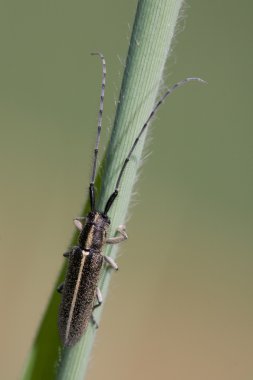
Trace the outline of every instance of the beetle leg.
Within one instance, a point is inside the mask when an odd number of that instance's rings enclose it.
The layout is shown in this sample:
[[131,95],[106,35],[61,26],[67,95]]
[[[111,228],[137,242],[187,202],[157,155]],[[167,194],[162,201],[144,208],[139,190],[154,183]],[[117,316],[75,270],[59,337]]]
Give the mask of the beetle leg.
[[[98,302],[95,306],[94,304],[93,310],[100,306],[101,306],[101,305],[103,301],[102,294],[99,288],[97,286],[96,293],[96,297]],[[91,317],[91,321],[93,325],[94,325],[96,329],[99,327],[98,323],[97,323],[95,318],[92,312]]]
[[111,257],[107,256],[104,255],[103,257],[106,262],[114,269],[117,270],[119,269],[117,264],[116,263]]
[[95,328],[97,329],[99,326],[95,319],[94,315],[92,313],[91,315],[91,321]]
[[128,238],[128,234],[127,236],[125,225],[120,225],[117,230],[117,233],[118,231],[120,235],[115,237],[109,238],[106,241],[107,244],[117,244],[127,239]]
[[[120,235],[116,236],[117,237],[108,238],[106,241],[107,244],[117,244],[127,239],[128,238],[128,234],[127,236],[125,225],[120,225],[117,230],[117,233],[118,231]],[[114,260],[110,257],[108,256],[104,256],[105,261],[110,265],[113,269],[118,270],[118,266]]]
[[85,221],[87,218],[87,216],[79,216],[81,217],[77,217],[73,220]]
[[80,217],[76,218],[72,221],[74,221],[74,224],[79,231],[82,231],[83,227],[83,224],[81,220],[86,219],[84,218],[83,218]]
[[96,293],[96,297],[98,302],[95,306],[94,304],[93,310],[98,307],[101,306],[101,305],[103,301],[102,294],[99,288],[97,286]]
[[101,305],[103,301],[102,293],[101,292],[100,288],[97,287],[96,291],[97,299],[99,303],[99,305]]
[[78,246],[74,246],[68,251],[67,251],[64,253],[63,254],[64,257],[69,258],[70,254],[75,250],[80,248]]
[[62,294],[64,287],[64,282],[60,284],[57,288],[57,292],[60,294]]
[[68,251],[64,253],[63,254],[64,257],[69,258],[70,255],[72,251]]

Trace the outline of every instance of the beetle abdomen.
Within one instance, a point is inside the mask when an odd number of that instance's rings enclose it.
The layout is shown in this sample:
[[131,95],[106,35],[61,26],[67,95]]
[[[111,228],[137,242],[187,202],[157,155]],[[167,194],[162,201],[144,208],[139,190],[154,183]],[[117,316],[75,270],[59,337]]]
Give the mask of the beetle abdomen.
[[73,346],[79,339],[88,325],[93,310],[96,294],[96,290],[103,261],[103,257],[100,252],[89,252],[88,256],[83,255],[82,251],[79,247],[75,247],[71,253],[69,259],[69,264],[66,279],[62,296],[62,301],[60,306],[58,323],[60,334],[62,341],[65,346]]

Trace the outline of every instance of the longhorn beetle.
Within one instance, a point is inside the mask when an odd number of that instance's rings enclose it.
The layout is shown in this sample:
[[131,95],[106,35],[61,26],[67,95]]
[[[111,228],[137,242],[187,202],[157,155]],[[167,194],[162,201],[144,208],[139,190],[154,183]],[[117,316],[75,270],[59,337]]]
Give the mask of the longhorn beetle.
[[168,96],[176,89],[191,81],[205,82],[199,78],[187,78],[177,83],[167,91],[157,103],[144,124],[136,138],[128,154],[123,163],[116,182],[115,189],[107,201],[103,211],[98,211],[96,208],[94,183],[96,175],[98,150],[101,132],[103,111],[106,73],[106,63],[104,57],[101,53],[91,53],[99,56],[102,62],[102,81],[96,142],[95,146],[91,179],[89,187],[90,211],[86,217],[79,217],[74,219],[74,223],[80,232],[78,244],[63,255],[68,258],[68,267],[65,282],[56,289],[62,294],[62,300],[59,311],[59,316],[58,321],[60,336],[64,346],[73,346],[80,338],[83,334],[90,320],[96,324],[92,314],[94,309],[102,304],[102,297],[101,292],[98,287],[98,283],[102,266],[104,261],[117,271],[118,267],[111,257],[103,255],[102,251],[104,244],[117,244],[127,239],[126,231],[124,226],[120,225],[117,230],[118,235],[114,237],[107,237],[107,232],[110,225],[110,220],[108,213],[115,200],[118,195],[122,178],[128,163],[136,147],[141,136],[146,129],[157,110],[164,100]]

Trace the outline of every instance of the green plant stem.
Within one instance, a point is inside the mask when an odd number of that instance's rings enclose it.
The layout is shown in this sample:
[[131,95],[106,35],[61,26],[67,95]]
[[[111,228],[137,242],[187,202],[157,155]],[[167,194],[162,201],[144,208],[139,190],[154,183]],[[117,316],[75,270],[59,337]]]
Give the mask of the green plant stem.
[[[102,177],[102,186],[98,203],[98,209],[103,209],[107,200],[114,189],[119,172],[133,142],[144,123],[147,119],[154,105],[162,78],[164,68],[171,44],[182,0],[139,0],[137,8],[122,84],[112,135],[108,149],[107,157]],[[59,298],[54,290],[26,364],[23,380],[55,379],[56,371],[58,380],[83,380],[89,361],[89,357],[97,330],[90,324],[82,339],[75,346],[69,349],[64,349],[59,364],[59,340],[56,325]],[[118,197],[109,213],[111,220],[111,235],[115,232],[117,227],[125,221],[137,172],[140,163],[145,137],[144,133],[132,157],[122,180]],[[105,300],[108,289],[111,271],[104,271],[99,285]],[[114,246],[108,246],[104,253],[115,259],[118,247]],[[57,280],[58,285],[64,279],[65,266]],[[99,321],[102,309],[102,306],[96,310],[96,320]],[[72,241],[75,245],[77,236]],[[101,188],[96,181],[97,189]]]
[[[124,74],[116,116],[102,180],[102,188],[98,206],[102,211],[107,200],[114,189],[120,169],[138,133],[150,114],[156,100],[171,42],[182,1],[178,0],[139,0]],[[95,329],[91,324],[80,342],[70,349],[65,350],[58,374],[58,380],[82,380],[89,361],[89,356],[95,337]],[[117,226],[125,221],[137,172],[140,162],[145,136],[143,136],[134,153],[124,175],[120,188],[120,193],[110,212],[111,224],[111,232],[116,231]],[[99,285],[105,299],[107,293],[111,271],[105,271]],[[109,247],[105,249],[105,254],[115,258],[118,247]],[[96,311],[96,318],[99,322],[102,307]]]

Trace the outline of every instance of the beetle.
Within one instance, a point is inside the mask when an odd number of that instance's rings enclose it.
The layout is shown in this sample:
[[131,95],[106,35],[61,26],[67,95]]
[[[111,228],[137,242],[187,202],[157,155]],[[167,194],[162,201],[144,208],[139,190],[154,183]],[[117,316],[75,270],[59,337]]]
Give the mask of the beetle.
[[102,80],[96,142],[94,152],[93,164],[89,190],[90,211],[86,217],[79,217],[73,220],[80,233],[77,246],[73,247],[63,255],[68,258],[68,267],[65,282],[56,289],[62,294],[62,299],[59,310],[58,324],[60,336],[64,346],[72,346],[78,341],[85,331],[90,320],[96,325],[93,315],[93,310],[102,304],[102,295],[98,286],[101,270],[104,262],[117,271],[118,266],[111,257],[103,255],[102,250],[105,244],[117,244],[127,239],[127,234],[124,224],[118,227],[118,234],[114,237],[107,236],[110,224],[110,219],[108,214],[115,200],[118,195],[121,181],[128,163],[143,133],[146,129],[157,110],[167,97],[177,88],[191,81],[205,82],[199,78],[187,78],[175,84],[171,88],[167,90],[160,100],[156,104],[136,138],[128,154],[123,163],[116,182],[115,189],[107,201],[104,210],[100,211],[96,209],[96,200],[94,187],[97,168],[98,151],[102,125],[102,117],[104,105],[104,99],[106,76],[106,62],[103,53],[91,53],[100,57],[102,64]]

